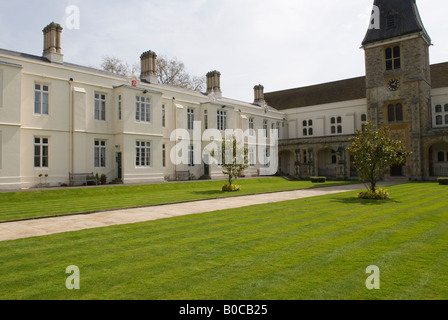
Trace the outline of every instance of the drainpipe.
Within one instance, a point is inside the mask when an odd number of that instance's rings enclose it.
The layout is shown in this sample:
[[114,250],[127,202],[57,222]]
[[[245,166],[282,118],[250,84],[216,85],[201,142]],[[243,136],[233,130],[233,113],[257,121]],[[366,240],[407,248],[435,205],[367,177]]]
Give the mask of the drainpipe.
[[73,82],[73,78],[70,78],[69,81],[69,136],[70,134],[69,141],[69,169],[71,173],[74,173],[74,119],[74,107]]

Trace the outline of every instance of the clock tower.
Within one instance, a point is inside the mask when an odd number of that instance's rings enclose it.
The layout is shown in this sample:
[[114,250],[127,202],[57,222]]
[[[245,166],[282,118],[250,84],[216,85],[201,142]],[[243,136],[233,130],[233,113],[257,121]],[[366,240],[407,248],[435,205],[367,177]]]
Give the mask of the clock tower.
[[362,43],[362,47],[365,51],[366,75],[366,90],[368,117],[377,127],[389,125],[392,137],[403,142],[412,155],[404,166],[394,167],[387,174],[394,176],[405,176],[415,180],[423,180],[424,173],[422,140],[425,133],[431,129],[431,80],[429,58],[429,48],[431,40],[424,27],[417,8],[416,0],[375,0],[371,24]]

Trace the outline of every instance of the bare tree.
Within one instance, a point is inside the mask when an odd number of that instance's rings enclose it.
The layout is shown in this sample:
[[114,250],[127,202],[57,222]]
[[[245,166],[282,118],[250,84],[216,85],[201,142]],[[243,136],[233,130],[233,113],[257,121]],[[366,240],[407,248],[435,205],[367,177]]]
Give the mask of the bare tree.
[[[165,56],[157,57],[157,61],[156,65],[159,83],[197,91],[203,91],[205,86],[206,81],[205,77],[191,76],[186,70],[184,63],[176,58],[168,58]],[[101,68],[106,71],[121,75],[130,76],[134,73],[138,75],[140,72],[140,65],[135,63],[132,67],[117,57],[104,55],[102,61]]]

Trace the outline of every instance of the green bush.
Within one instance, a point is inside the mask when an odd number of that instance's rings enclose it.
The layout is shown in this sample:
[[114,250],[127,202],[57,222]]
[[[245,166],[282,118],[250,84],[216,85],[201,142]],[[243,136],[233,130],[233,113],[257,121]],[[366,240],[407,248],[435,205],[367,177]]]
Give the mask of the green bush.
[[389,199],[389,194],[387,190],[385,189],[379,188],[374,192],[370,190],[362,191],[362,192],[358,194],[358,198],[363,199],[383,200]]
[[239,191],[241,190],[241,186],[232,184],[230,186],[227,184],[226,184],[222,187],[222,191],[228,192]]
[[444,177],[442,178],[443,177],[437,179],[437,180],[439,183],[439,185],[448,185],[448,177]]
[[312,183],[325,183],[326,181],[326,177],[312,177],[310,178]]

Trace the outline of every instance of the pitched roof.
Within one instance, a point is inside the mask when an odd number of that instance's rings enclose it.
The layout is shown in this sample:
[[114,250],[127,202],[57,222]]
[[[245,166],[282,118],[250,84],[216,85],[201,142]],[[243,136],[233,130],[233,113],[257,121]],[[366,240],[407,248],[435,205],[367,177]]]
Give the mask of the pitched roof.
[[446,63],[442,63],[431,65],[431,82],[432,88],[441,88],[448,87],[448,62],[444,62]]
[[[351,100],[366,99],[366,82],[365,77],[358,77],[339,81],[304,87],[269,93],[265,93],[265,99],[269,105],[279,110],[283,110],[311,106]],[[448,62],[431,65],[431,76],[432,88],[441,88],[448,87]]]
[[350,79],[299,88],[269,93],[265,93],[265,99],[269,105],[279,110],[289,109],[323,104],[342,101],[361,99],[366,98],[366,84],[365,77],[359,77]]
[[[362,43],[363,46],[372,43],[383,40],[418,32],[421,32],[424,37],[430,44],[431,40],[423,25],[416,3],[416,0],[375,0],[373,5],[379,8],[379,18],[379,29],[373,28],[369,28]],[[373,15],[373,22],[375,18]]]

